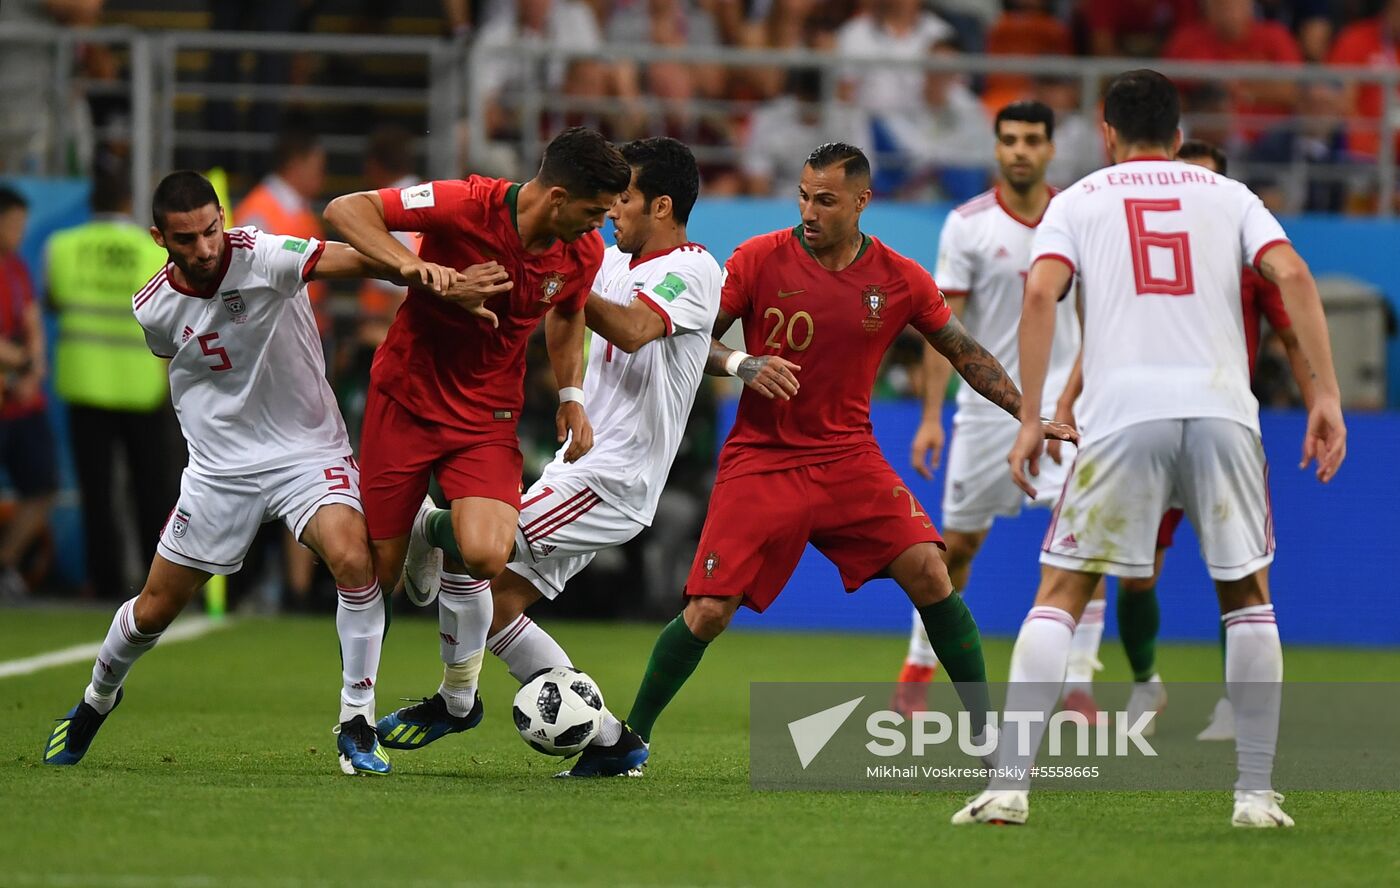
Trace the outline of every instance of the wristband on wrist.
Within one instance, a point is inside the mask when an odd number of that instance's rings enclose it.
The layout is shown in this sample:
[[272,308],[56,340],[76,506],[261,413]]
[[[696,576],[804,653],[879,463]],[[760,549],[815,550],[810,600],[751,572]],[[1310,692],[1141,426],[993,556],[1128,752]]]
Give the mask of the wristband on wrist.
[[572,387],[563,388],[559,390],[559,400],[561,405],[566,402],[576,402],[582,405],[584,401],[582,388]]
[[752,356],[741,350],[734,350],[726,359],[724,367],[727,374],[733,376],[737,376],[740,363]]

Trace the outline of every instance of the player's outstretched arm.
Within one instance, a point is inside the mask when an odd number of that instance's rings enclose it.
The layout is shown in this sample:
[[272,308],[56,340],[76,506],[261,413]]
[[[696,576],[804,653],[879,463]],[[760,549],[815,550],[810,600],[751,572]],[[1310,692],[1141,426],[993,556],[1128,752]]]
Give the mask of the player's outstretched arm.
[[420,286],[439,294],[445,294],[455,279],[453,269],[422,260],[393,236],[385,224],[383,202],[376,190],[343,195],[331,201],[324,214],[325,220],[344,236],[351,246],[371,259],[398,270],[401,278],[415,286]]
[[558,307],[549,311],[545,319],[546,347],[560,393],[560,404],[556,416],[557,440],[561,444],[572,436],[564,456],[565,462],[574,462],[589,451],[593,444],[593,430],[586,414],[582,400],[582,386],[584,374],[583,344],[586,326],[584,312],[563,313]]
[[729,348],[719,341],[732,325],[735,319],[720,309],[712,333],[712,343],[705,367],[706,374],[717,376],[737,376],[750,388],[770,399],[789,400],[796,395],[800,386],[795,374],[802,368],[777,355],[753,356],[743,351]]
[[1046,437],[1077,441],[1078,433],[1071,426],[1054,422],[1047,423],[1040,418],[1039,412],[1054,334],[1056,304],[1070,284],[1071,270],[1061,260],[1042,258],[1034,263],[1028,276],[1023,298],[1022,316],[1019,328],[1019,355],[1023,390],[1019,413],[1021,428],[1008,459],[1013,480],[1018,487],[1034,498],[1037,492],[1028,478],[1038,476],[1040,459]]
[[1015,417],[1020,417],[1022,400],[1021,393],[998,360],[979,343],[971,337],[956,316],[952,316],[942,328],[926,335],[927,341],[973,389]]
[[666,325],[661,316],[641,299],[636,299],[630,304],[625,306],[610,302],[596,293],[590,293],[585,306],[586,325],[625,353],[634,353],[644,345],[666,335]]
[[1258,259],[1258,267],[1263,276],[1278,286],[1301,347],[1312,394],[1300,468],[1316,460],[1318,479],[1326,483],[1336,474],[1346,455],[1346,430],[1340,406],[1340,391],[1333,363],[1325,316],[1315,282],[1306,264],[1289,243],[1278,243],[1266,250]]

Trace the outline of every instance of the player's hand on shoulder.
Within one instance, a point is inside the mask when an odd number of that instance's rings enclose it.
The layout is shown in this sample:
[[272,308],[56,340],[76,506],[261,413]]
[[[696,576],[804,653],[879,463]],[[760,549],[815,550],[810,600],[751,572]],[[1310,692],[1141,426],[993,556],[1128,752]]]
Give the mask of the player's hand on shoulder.
[[1316,473],[1319,481],[1326,484],[1335,476],[1346,456],[1346,439],[1347,433],[1339,401],[1334,398],[1318,399],[1309,410],[1300,469],[1305,468],[1316,459],[1317,467]]
[[749,356],[740,363],[736,375],[743,380],[746,386],[771,399],[789,400],[796,395],[800,387],[796,374],[800,370],[800,366],[776,355]]
[[593,445],[593,430],[582,404],[575,401],[567,401],[561,403],[556,416],[557,440],[561,445],[568,438],[569,446],[564,453],[564,462],[573,463],[590,451]]
[[925,479],[932,480],[935,471],[941,463],[941,454],[946,439],[940,420],[923,420],[915,433],[911,446],[911,463],[916,472]]

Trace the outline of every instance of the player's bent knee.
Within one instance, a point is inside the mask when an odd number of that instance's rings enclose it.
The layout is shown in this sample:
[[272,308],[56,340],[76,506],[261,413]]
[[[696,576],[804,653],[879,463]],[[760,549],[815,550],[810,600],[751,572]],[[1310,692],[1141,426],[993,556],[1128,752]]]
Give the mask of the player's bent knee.
[[705,641],[711,641],[718,636],[728,627],[739,600],[712,596],[697,596],[689,599],[683,615],[687,626],[696,637]]
[[471,551],[463,550],[463,565],[467,574],[478,580],[489,580],[493,579],[504,571],[507,564],[507,555],[498,551]]
[[1139,578],[1119,577],[1118,586],[1120,593],[1125,594],[1140,594],[1149,593],[1153,591],[1155,587],[1155,579],[1151,577],[1143,578]]

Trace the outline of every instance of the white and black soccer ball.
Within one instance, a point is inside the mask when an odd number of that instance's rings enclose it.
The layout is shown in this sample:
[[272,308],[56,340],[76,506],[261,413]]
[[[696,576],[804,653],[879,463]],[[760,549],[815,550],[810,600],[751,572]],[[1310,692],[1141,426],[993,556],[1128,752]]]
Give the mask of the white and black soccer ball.
[[579,752],[591,742],[601,728],[604,705],[602,695],[595,682],[586,674],[570,667],[554,667],[537,673],[521,687],[514,700],[512,712],[515,724],[525,742],[541,753],[556,756],[570,756]]

